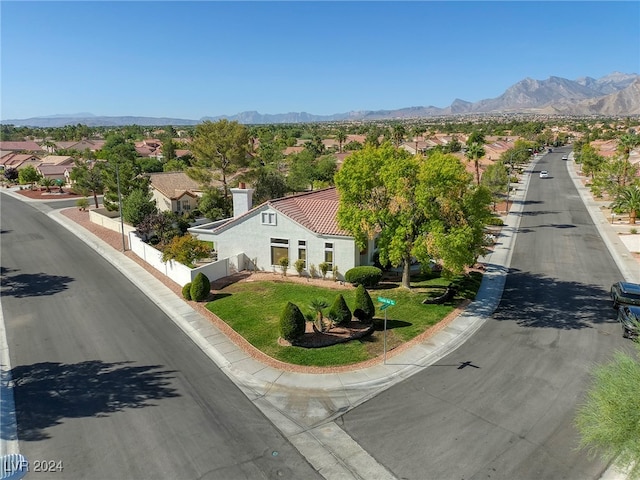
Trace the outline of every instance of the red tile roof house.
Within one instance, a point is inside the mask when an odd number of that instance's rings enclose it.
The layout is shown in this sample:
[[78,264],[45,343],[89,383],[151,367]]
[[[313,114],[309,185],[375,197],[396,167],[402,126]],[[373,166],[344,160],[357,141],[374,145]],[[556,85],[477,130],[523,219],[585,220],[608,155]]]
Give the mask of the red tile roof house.
[[64,165],[54,164],[42,163],[36,167],[36,171],[41,175],[46,178],[54,180],[60,180],[66,184],[70,182],[69,176],[72,169],[73,169],[73,165],[63,164]]
[[31,141],[0,141],[0,151],[28,152],[37,153],[43,153],[45,150],[39,145],[35,142]]
[[165,172],[161,173],[153,173],[149,174],[151,185],[152,198],[156,203],[156,207],[161,211],[170,211],[180,214],[194,210],[197,206],[202,191],[198,183],[190,178],[183,172]]
[[332,268],[338,266],[338,280],[343,280],[346,271],[356,266],[373,264],[374,240],[369,241],[368,248],[361,252],[352,236],[338,226],[336,216],[338,208],[338,193],[334,187],[271,200],[251,209],[253,189],[243,188],[232,189],[234,209],[234,218],[190,228],[189,232],[203,240],[213,242],[219,259],[238,257],[238,265],[234,266],[239,270],[252,269],[281,272],[279,264],[281,257],[289,258],[288,274],[297,275],[294,264],[299,258],[305,261],[305,276],[313,264],[319,272],[318,265],[323,262],[331,264],[327,278],[333,277]]

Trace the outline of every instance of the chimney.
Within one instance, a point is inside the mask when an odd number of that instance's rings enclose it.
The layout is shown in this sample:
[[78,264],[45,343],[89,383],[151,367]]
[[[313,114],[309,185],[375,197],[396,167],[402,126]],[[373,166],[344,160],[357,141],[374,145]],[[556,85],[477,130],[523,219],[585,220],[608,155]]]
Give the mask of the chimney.
[[232,194],[233,204],[233,217],[236,218],[240,216],[249,211],[252,207],[252,196],[255,189],[246,188],[245,182],[240,182],[238,188],[234,188],[230,189]]

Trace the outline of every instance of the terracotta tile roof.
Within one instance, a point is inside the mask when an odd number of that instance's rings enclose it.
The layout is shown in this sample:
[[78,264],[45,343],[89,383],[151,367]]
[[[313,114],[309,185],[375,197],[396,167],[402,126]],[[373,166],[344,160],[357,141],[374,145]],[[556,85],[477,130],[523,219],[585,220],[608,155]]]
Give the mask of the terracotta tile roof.
[[31,161],[35,161],[39,162],[39,159],[33,155],[27,154],[8,153],[0,158],[0,165],[3,165],[8,168],[17,168],[26,162]]
[[183,172],[164,172],[162,173],[152,173],[149,175],[152,187],[156,189],[166,197],[170,199],[177,199],[181,197],[186,193],[195,196],[195,191],[200,192],[201,189],[198,183],[190,178]]
[[36,169],[42,175],[46,177],[55,179],[60,178],[64,178],[65,174],[65,171],[70,170],[72,167],[68,165],[43,164],[42,164],[40,164]]
[[56,155],[48,155],[42,158],[42,162],[46,164],[59,165],[70,165],[74,163],[74,159],[70,156]]
[[337,191],[334,187],[325,189],[309,192],[273,200],[266,202],[273,208],[279,211],[306,228],[318,234],[327,235],[332,235],[351,236],[348,232],[339,228],[337,222],[337,213],[339,202]]
[[5,151],[43,151],[42,147],[36,143],[32,141],[2,141],[0,144],[0,150]]

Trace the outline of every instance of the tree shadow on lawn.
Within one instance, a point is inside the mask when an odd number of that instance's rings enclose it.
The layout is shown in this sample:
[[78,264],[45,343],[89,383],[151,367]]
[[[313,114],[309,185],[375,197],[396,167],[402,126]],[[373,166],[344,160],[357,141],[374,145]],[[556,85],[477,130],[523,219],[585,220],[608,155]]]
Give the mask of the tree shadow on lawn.
[[501,321],[513,321],[524,327],[552,328],[569,330],[574,329],[591,328],[598,324],[617,322],[608,290],[599,285],[559,280],[538,274],[511,269],[507,277],[501,301],[492,318]]
[[[99,418],[129,408],[139,408],[155,405],[151,401],[180,396],[170,385],[173,371],[161,370],[161,365],[130,365],[134,362],[123,362],[107,363],[96,359],[73,364],[64,364],[56,362],[45,362],[15,367],[11,371],[14,387],[18,438],[23,441],[37,441],[51,438],[45,429],[61,424],[65,418],[95,417]],[[1,434],[3,439],[9,439],[10,433],[9,428],[3,428]]]
[[[401,320],[387,319],[387,330],[390,330],[399,328],[408,327],[413,325],[413,323]],[[384,318],[374,317],[373,322],[374,327],[374,331],[384,331]]]
[[219,293],[211,293],[209,296],[207,300],[208,302],[212,302],[217,300],[231,296],[233,295],[230,293],[221,293],[217,292]]

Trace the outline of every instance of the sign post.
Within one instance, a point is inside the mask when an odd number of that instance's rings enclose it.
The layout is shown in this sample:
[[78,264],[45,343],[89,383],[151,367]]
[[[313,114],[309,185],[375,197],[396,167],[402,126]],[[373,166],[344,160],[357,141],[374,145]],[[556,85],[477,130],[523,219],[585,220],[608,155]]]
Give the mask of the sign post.
[[380,310],[384,311],[384,317],[383,340],[383,364],[386,364],[386,343],[387,321],[387,308],[397,303],[393,300],[382,297],[377,297],[378,301],[382,303]]

